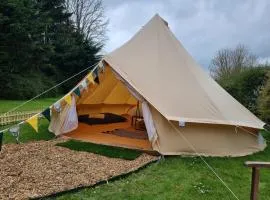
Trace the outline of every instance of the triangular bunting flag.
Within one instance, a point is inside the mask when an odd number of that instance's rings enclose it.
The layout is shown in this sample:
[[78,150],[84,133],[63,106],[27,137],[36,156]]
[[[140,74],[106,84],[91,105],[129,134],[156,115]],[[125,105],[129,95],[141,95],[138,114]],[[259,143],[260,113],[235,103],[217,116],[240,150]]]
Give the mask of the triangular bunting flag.
[[71,94],[67,94],[64,98],[64,99],[68,105],[71,105],[72,99]]
[[98,68],[97,66],[93,72],[95,76],[95,78],[98,77]]
[[3,138],[3,132],[0,132],[0,152],[2,148]]
[[103,67],[103,65],[101,61],[98,63],[98,67],[101,68]]
[[8,130],[14,137],[18,137],[19,136],[20,128],[20,124],[16,124],[18,125],[15,125],[9,128]]
[[51,121],[51,112],[50,108],[45,109],[42,113],[42,115],[46,118],[47,118],[48,121]]
[[54,110],[59,113],[61,112],[61,102],[60,101],[56,102],[53,106]]
[[38,132],[38,115],[35,115],[33,116],[27,120],[26,121],[27,123],[31,125],[36,132]]
[[81,95],[80,88],[78,87],[73,91],[79,98]]
[[83,81],[82,79],[81,85],[83,89],[86,89],[87,87],[87,83],[85,78]]
[[93,74],[91,73],[89,73],[86,78],[87,78],[87,80],[91,83],[95,84]]
[[20,124],[23,122],[20,123],[9,128],[8,131],[11,135],[15,137],[17,143],[19,143],[20,128]]
[[104,71],[104,63],[101,61],[98,65],[101,70],[102,74]]
[[99,78],[97,75],[94,81],[98,84],[100,83]]

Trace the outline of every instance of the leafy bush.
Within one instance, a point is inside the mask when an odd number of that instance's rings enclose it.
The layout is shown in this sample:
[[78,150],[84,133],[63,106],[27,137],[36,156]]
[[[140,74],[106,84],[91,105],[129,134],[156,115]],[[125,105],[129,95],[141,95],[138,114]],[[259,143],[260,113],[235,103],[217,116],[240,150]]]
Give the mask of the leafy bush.
[[[34,72],[36,73],[24,74],[13,74],[8,77],[9,79],[6,83],[5,85],[0,85],[0,98],[7,99],[29,99],[41,93],[51,87],[55,85],[55,82],[49,78],[40,73]],[[60,91],[57,88],[42,96],[43,97],[54,97],[58,95],[59,95]]]
[[263,120],[269,124],[270,124],[270,70],[268,73],[268,79],[265,85],[261,91],[258,101],[258,108],[261,116]]
[[257,115],[259,115],[259,113],[257,103],[258,98],[260,94],[260,91],[264,84],[267,79],[267,71],[270,69],[266,67],[255,67],[251,68],[247,68],[244,70],[238,73],[236,73],[229,77],[224,78],[219,81],[219,83],[222,87],[242,104],[252,112]]

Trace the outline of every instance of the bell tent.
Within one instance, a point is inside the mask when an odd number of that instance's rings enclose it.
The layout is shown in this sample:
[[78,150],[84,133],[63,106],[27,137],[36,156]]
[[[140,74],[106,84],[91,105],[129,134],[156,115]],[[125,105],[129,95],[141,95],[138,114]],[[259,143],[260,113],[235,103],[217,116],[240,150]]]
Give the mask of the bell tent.
[[156,14],[151,20],[126,43],[104,57],[97,67],[90,73],[64,98],[65,102],[59,101],[52,106],[51,113],[51,121],[49,129],[57,135],[64,135],[73,138],[101,144],[156,151],[164,155],[196,154],[212,156],[240,156],[250,154],[264,149],[266,144],[258,131],[263,128],[264,123],[243,106],[206,74],[201,67],[197,64],[172,33],[167,22]]

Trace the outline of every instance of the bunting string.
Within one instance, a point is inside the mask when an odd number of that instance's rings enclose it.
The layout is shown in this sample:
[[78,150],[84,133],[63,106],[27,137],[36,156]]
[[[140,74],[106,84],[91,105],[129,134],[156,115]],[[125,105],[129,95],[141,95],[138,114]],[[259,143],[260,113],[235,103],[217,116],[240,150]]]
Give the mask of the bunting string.
[[[71,91],[71,92],[66,95],[59,100],[51,106],[40,113],[37,114],[33,116],[28,119],[10,127],[2,130],[0,130],[0,136],[7,131],[8,131],[15,137],[18,143],[19,141],[20,125],[26,122],[33,127],[33,128],[37,133],[38,131],[38,116],[41,114],[50,121],[51,111],[52,106],[57,112],[61,112],[61,103],[63,100],[68,104],[70,105],[71,103],[72,98],[71,93],[75,93],[78,96],[82,95],[78,86],[75,86]],[[102,65],[101,67],[100,62],[96,62],[96,63],[90,66],[75,74],[61,82],[50,88],[30,99],[17,106],[3,114],[4,115],[16,110],[21,107],[30,102],[36,99],[46,93],[58,87],[64,83],[68,81],[86,71],[91,68],[93,68],[89,73],[78,85],[80,85],[84,88],[86,88],[87,86],[86,78],[89,82],[90,83],[95,84],[93,73],[95,73],[97,78],[98,74],[98,68],[100,68],[104,66]],[[90,78],[88,77],[92,77],[92,79]]]
[[[99,67],[98,63],[100,62],[96,62],[96,63],[90,66],[75,74],[61,82],[50,88],[41,93],[30,99],[17,106],[10,110],[5,113],[2,114],[2,116],[3,116],[11,112],[16,110],[21,107],[30,102],[45,94],[50,91],[58,87],[64,83],[65,83],[75,77],[86,71],[91,68],[93,68],[90,73],[92,73],[95,69]],[[95,66],[94,68],[92,67]]]

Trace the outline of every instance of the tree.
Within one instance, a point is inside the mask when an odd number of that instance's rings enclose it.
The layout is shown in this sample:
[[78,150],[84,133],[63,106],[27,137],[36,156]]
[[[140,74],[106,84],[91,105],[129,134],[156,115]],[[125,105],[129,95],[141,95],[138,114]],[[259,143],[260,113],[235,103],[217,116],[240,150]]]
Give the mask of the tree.
[[[47,89],[77,73],[89,66],[97,62],[100,58],[98,54],[102,46],[96,45],[91,39],[85,40],[84,35],[77,31],[71,19],[71,14],[65,8],[65,0],[1,0],[0,5],[0,98],[7,99],[26,99],[31,98]],[[69,84],[63,84],[59,90],[55,90],[47,95],[55,95],[60,92],[65,92],[73,86],[75,82],[82,76],[74,78]]]
[[[77,32],[66,32],[66,35],[59,35],[54,45],[55,47],[55,51],[51,59],[53,65],[57,66],[57,75],[56,79],[58,83],[68,78],[90,66],[97,62],[102,58],[97,53],[101,50],[101,46],[97,46],[90,40],[86,40],[83,38],[84,36]],[[74,85],[86,75],[87,71],[86,71],[75,77],[66,83],[62,85],[63,92],[65,93],[75,86]]]
[[240,44],[233,49],[228,48],[219,50],[216,55],[212,60],[209,68],[210,72],[214,79],[218,81],[224,78],[226,78],[230,76],[235,73],[237,73],[248,67],[252,67],[257,64],[257,60],[256,56],[251,53],[248,49],[248,48],[243,45]]
[[258,101],[258,105],[260,114],[263,120],[269,124],[270,124],[270,68],[268,74],[268,79],[265,85],[261,91]]
[[[49,87],[55,83],[39,70],[47,66],[44,61],[49,59],[47,52],[51,51],[52,46],[42,42],[43,40],[42,32],[45,28],[44,24],[39,21],[39,10],[35,1],[33,0],[4,0],[0,2],[0,59],[1,64],[0,73],[0,98],[24,98],[30,97],[34,94]],[[30,84],[34,82],[36,84]],[[17,87],[14,87],[15,83]]]
[[104,8],[102,2],[102,0],[66,0],[66,8],[68,11],[72,13],[72,19],[75,23],[76,28],[78,32],[84,35],[86,40],[91,40],[97,44],[98,45],[102,45],[106,39],[106,31],[108,23],[108,19],[105,17]]
[[260,66],[262,67],[246,68],[239,72],[231,75],[226,78],[223,78],[219,83],[223,88],[242,104],[252,112],[257,115],[259,115],[260,114],[257,103],[261,88],[263,87],[267,78],[267,73],[269,68],[264,66]]

